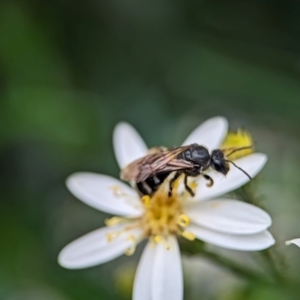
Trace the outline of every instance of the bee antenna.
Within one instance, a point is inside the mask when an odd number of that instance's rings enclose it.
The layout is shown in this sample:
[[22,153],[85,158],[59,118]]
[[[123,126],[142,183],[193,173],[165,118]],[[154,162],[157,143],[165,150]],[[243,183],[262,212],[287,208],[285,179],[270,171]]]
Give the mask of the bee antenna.
[[233,161],[227,160],[225,161],[228,162],[232,164],[238,169],[241,171],[251,180],[252,178],[248,173],[241,168],[236,165]]
[[228,154],[226,155],[227,157],[234,153],[238,151],[249,149],[254,147],[254,145],[248,145],[250,146],[240,147],[233,150]]

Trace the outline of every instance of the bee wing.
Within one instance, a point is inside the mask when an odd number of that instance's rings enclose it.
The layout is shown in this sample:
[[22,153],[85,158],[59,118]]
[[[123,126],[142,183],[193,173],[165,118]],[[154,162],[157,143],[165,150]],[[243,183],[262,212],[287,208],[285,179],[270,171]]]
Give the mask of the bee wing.
[[148,159],[156,154],[148,155],[131,163],[121,170],[120,174],[120,178],[123,180],[128,181],[132,181],[132,180],[136,181],[140,173],[143,166]]
[[174,160],[170,161],[166,167],[169,171],[172,171],[186,169],[192,168],[194,166],[193,163],[190,162],[185,160],[179,159],[178,160]]
[[151,169],[150,167],[153,162],[161,157],[161,153],[155,153],[153,154],[149,154],[141,158],[134,161],[121,170],[120,177],[123,180],[128,181],[132,181],[132,180],[137,182],[141,172],[145,173],[150,172],[151,175]]
[[194,166],[193,165],[193,164],[187,161],[183,160],[182,160],[173,159],[169,161],[165,161],[159,164],[154,163],[154,167],[153,165],[146,165],[141,169],[139,174],[136,180],[136,182],[141,182],[145,180],[152,175],[154,175],[160,173],[170,172],[179,170],[188,169]]
[[163,172],[169,172],[189,168],[193,166],[190,162],[183,160],[179,159],[175,159],[177,155],[189,148],[189,145],[184,147],[179,147],[171,150],[163,151],[159,153],[151,154],[137,160],[130,164],[121,171],[121,179],[128,181],[132,181],[141,182],[145,180],[152,175],[154,175]]

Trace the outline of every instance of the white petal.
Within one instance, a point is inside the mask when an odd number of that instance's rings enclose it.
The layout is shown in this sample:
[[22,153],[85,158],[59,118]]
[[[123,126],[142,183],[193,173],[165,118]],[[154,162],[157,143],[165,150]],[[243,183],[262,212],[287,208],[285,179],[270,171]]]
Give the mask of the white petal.
[[289,245],[294,244],[298,246],[299,248],[300,246],[300,238],[296,238],[298,239],[293,239],[285,242],[286,245]]
[[153,267],[152,284],[152,300],[164,300],[168,299],[177,300],[183,300],[183,284],[181,260],[180,253],[177,240],[174,236],[170,236],[167,242],[169,246],[168,250],[162,242],[156,245]]
[[122,122],[117,124],[114,130],[113,135],[113,143],[115,155],[118,163],[121,169],[130,163],[137,159],[146,155],[148,150],[147,146],[141,137],[135,129],[129,124],[125,122]]
[[227,234],[211,230],[197,225],[192,224],[186,228],[187,230],[193,233],[199,239],[205,242],[221,247],[234,250],[249,251],[257,251],[265,249],[273,245],[275,241],[271,234],[267,230],[256,234],[250,235],[239,235]]
[[[228,173],[225,178],[225,176],[215,171],[211,170],[204,172],[213,178],[214,182],[213,187],[207,187],[207,181],[200,175],[196,180],[198,184],[196,191],[196,196],[193,200],[195,201],[200,200],[205,200],[216,197],[231,191],[240,187],[249,181],[249,178],[241,171],[234,166],[232,164]],[[267,155],[259,153],[255,153],[250,155],[243,157],[234,161],[234,163],[248,173],[252,178],[262,169],[265,164],[267,160]]]
[[111,214],[115,214],[123,216],[129,216],[133,217],[141,215],[142,211],[142,207],[137,194],[133,189],[120,181],[110,176],[85,172],[73,174],[67,178],[66,184],[69,190],[79,199],[85,203],[97,209]]
[[270,216],[263,210],[253,205],[236,200],[218,199],[219,200],[203,201],[186,206],[184,210],[192,222],[210,229],[221,232],[232,234],[254,234],[266,230],[272,223]]
[[189,145],[195,143],[202,145],[208,148],[210,151],[219,147],[221,143],[225,137],[227,133],[228,128],[228,124],[227,120],[223,117],[214,117],[209,119],[197,127],[187,138],[183,143],[183,145]]
[[[59,264],[64,267],[70,269],[79,269],[94,266],[111,260],[123,254],[125,250],[132,246],[133,240],[127,238],[130,236],[134,236],[137,242],[141,239],[142,233],[139,229],[124,230],[127,225],[121,225],[123,226],[109,227],[105,227],[91,232],[81,237],[64,247],[59,254],[58,259]],[[124,231],[122,233],[110,241],[108,240],[107,235],[111,233],[116,233]]]
[[154,259],[155,249],[154,245],[150,243],[149,241],[144,250],[138,265],[134,281],[133,294],[133,300],[150,300],[152,299],[151,294],[151,281],[153,273],[153,263]]

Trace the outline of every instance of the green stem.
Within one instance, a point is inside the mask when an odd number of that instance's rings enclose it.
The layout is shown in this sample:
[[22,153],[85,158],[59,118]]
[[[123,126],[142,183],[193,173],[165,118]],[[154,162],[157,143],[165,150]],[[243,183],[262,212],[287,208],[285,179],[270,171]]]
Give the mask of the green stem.
[[280,253],[277,253],[277,259],[275,262],[274,256],[272,252],[272,249],[268,249],[264,251],[261,251],[261,255],[265,260],[268,264],[269,269],[273,276],[276,281],[279,282],[285,283],[287,279],[285,276],[278,267],[276,262],[279,258],[281,261],[281,265],[284,265],[284,260],[282,257],[278,257],[280,256]]
[[262,283],[267,284],[272,284],[271,280],[270,280],[264,276],[256,272],[229,259],[224,257],[222,257],[215,253],[207,250],[206,249],[202,249],[200,253],[200,255],[204,256],[209,259],[221,266],[226,268],[233,272],[235,274],[242,277]]
[[188,242],[184,239],[180,239],[180,247],[183,252],[189,255],[200,255],[229,270],[235,274],[249,280],[253,280],[257,282],[268,284],[272,284],[272,278],[264,276],[264,275],[257,272],[228,258],[219,255],[206,249],[205,245],[206,244],[199,240],[196,240],[192,243]]
[[[282,283],[286,282],[287,279],[283,274],[281,269],[286,268],[286,266],[283,255],[276,249],[275,250],[274,247],[270,248],[260,252],[262,256],[267,263],[272,276],[278,282],[282,282]],[[257,182],[257,180],[252,180],[246,185],[241,188],[238,192],[239,196],[241,196],[244,201],[255,205],[261,207],[259,208],[265,209],[261,203],[261,202],[255,195],[253,191],[253,187]]]

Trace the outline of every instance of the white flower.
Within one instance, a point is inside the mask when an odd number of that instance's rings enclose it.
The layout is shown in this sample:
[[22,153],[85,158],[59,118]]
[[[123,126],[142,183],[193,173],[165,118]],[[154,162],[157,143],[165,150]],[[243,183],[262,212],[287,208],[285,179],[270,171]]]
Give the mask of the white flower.
[[295,238],[297,239],[293,239],[285,242],[286,245],[289,245],[293,244],[299,247],[300,247],[300,238]]
[[[169,299],[178,300],[183,299],[183,286],[182,271],[179,247],[176,236],[182,236],[191,240],[197,238],[211,244],[230,249],[248,251],[262,250],[274,244],[274,239],[267,229],[271,224],[271,218],[265,211],[252,205],[235,200],[214,198],[239,187],[249,180],[241,171],[236,168],[232,167],[226,177],[211,171],[206,172],[214,179],[213,187],[207,187],[206,182],[201,176],[190,179],[189,184],[193,188],[197,196],[193,197],[184,189],[181,176],[174,186],[172,196],[168,197],[170,175],[152,197],[145,196],[141,199],[133,188],[118,180],[105,175],[89,173],[77,173],[70,176],[67,180],[67,187],[78,198],[87,204],[95,208],[119,217],[114,217],[107,221],[108,226],[94,231],[76,240],[68,245],[60,252],[58,260],[61,266],[72,269],[85,268],[109,261],[124,253],[129,254],[133,253],[137,244],[145,238],[149,239],[138,266],[134,283],[133,300],[158,300]],[[121,123],[115,127],[114,136],[114,149],[121,169],[129,163],[147,153],[147,147],[137,132],[128,123]],[[210,150],[218,148],[227,133],[227,120],[221,117],[215,117],[205,122],[190,134],[182,145],[187,145],[193,143],[204,145]],[[255,153],[236,160],[235,163],[253,177],[261,170],[268,158],[263,154]]]

